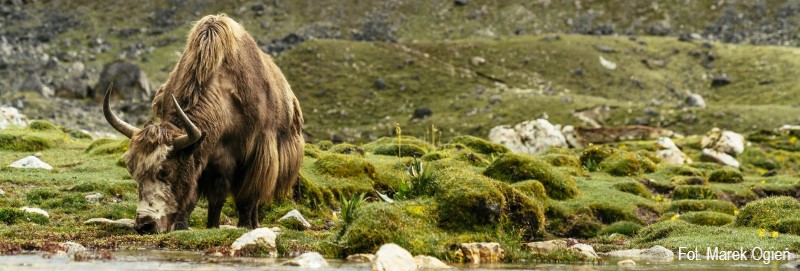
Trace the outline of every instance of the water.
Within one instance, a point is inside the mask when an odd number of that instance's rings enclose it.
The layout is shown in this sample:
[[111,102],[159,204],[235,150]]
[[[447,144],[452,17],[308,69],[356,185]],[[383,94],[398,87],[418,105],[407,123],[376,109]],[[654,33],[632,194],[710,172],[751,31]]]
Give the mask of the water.
[[[65,271],[143,270],[190,270],[194,271],[229,270],[286,270],[295,271],[304,269],[298,267],[280,266],[285,259],[219,257],[210,257],[198,252],[148,250],[150,251],[114,251],[112,260],[104,261],[98,260],[81,262],[72,260],[66,256],[43,257],[41,253],[32,253],[9,256],[0,256],[0,271],[50,270]],[[472,265],[457,265],[458,269],[465,270],[562,270],[566,271],[603,270],[705,270],[709,271],[726,270],[777,270],[787,261],[773,262],[769,264],[753,261],[742,262],[728,261],[677,261],[669,263],[649,263],[645,261],[637,261],[638,265],[628,268],[618,267],[615,263],[620,259],[608,259],[609,264],[593,265],[565,264],[501,264],[476,266]],[[338,260],[328,260],[330,267],[315,270],[359,271],[370,270],[369,264],[353,264]]]

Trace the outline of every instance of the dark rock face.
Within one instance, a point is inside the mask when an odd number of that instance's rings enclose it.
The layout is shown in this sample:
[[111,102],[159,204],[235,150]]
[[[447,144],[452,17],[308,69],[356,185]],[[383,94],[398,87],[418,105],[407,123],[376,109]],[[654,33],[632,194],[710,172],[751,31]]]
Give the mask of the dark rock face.
[[136,64],[125,61],[117,61],[105,65],[100,75],[98,82],[92,90],[91,96],[97,101],[101,101],[109,85],[113,84],[112,89],[113,95],[121,98],[130,103],[138,101],[143,102],[149,102],[153,93],[146,75]]

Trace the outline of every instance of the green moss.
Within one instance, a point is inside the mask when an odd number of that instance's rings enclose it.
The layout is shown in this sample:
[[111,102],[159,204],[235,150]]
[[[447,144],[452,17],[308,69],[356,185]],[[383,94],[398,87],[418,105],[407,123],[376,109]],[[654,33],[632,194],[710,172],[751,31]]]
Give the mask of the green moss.
[[574,155],[570,154],[562,154],[553,153],[542,156],[542,159],[548,162],[552,165],[558,167],[568,167],[581,168],[581,163],[580,158]]
[[398,137],[383,137],[377,140],[368,143],[363,145],[362,148],[366,151],[375,153],[377,148],[386,149],[390,145],[394,145],[394,155],[397,156],[397,144],[403,145],[407,145],[416,146],[417,148],[412,149],[420,149],[424,150],[423,154],[427,152],[427,150],[434,150],[433,146],[428,142],[419,139],[414,137],[403,135],[398,143]]
[[704,162],[696,162],[692,164],[691,163],[690,167],[705,171],[713,171],[722,168],[722,166],[716,163]]
[[409,157],[421,157],[426,154],[426,150],[419,146],[410,144],[399,144],[399,148],[397,144],[385,144],[373,148],[373,154],[392,156]]
[[84,151],[91,154],[99,155],[114,154],[124,154],[128,149],[130,144],[130,140],[126,138],[118,139],[111,139],[105,138],[96,140],[89,145]]
[[602,222],[606,224],[610,224],[616,222],[626,220],[630,221],[633,220],[639,220],[636,216],[628,211],[624,210],[623,207],[609,204],[607,203],[592,203],[587,207],[593,212],[594,216]]
[[602,229],[601,234],[608,235],[616,233],[617,234],[622,234],[628,236],[633,236],[643,227],[639,224],[634,222],[628,221],[619,221],[609,225]]
[[311,144],[305,144],[304,147],[304,156],[307,157],[314,158],[318,158],[320,157],[322,152],[323,152],[317,145]]
[[46,200],[58,197],[62,194],[52,189],[44,188],[37,188],[32,190],[31,190],[25,194],[27,201],[31,204],[35,205],[42,204]]
[[603,171],[615,176],[635,176],[655,171],[656,165],[653,161],[636,153],[630,152],[616,152],[607,157],[599,164],[599,168]]
[[641,229],[631,244],[638,247],[646,247],[656,245],[661,245],[674,251],[681,247],[716,247],[722,250],[736,250],[743,249],[748,251],[756,247],[773,250],[783,250],[787,248],[791,250],[797,249],[795,244],[800,241],[800,236],[786,234],[771,238],[759,237],[759,228],[719,226],[705,226],[692,224],[680,219],[669,220],[653,224]]
[[429,161],[427,162],[433,161],[440,160],[448,157],[448,152],[444,151],[434,151],[436,152],[432,152],[428,153],[421,157],[422,162],[423,161]]
[[708,180],[709,182],[726,183],[740,183],[744,181],[743,174],[739,171],[733,168],[729,167],[725,167],[714,171],[709,175]]
[[301,173],[300,179],[300,183],[296,191],[294,191],[295,194],[299,194],[302,200],[303,205],[308,206],[316,207],[320,207],[331,203],[333,199],[333,195],[330,190],[322,189],[317,185],[312,182],[303,175]]
[[728,224],[734,221],[734,217],[731,215],[717,212],[713,211],[698,211],[694,212],[690,212],[686,213],[680,215],[680,219],[686,221],[690,223],[699,225],[716,226],[720,226]]
[[483,158],[483,155],[474,152],[469,149],[464,149],[462,150],[457,150],[452,154],[452,158],[455,160],[467,162],[471,165],[481,167],[485,167],[489,165],[489,161]]
[[719,196],[708,186],[702,185],[680,185],[675,187],[673,191],[672,196],[673,200],[690,199],[715,199]]
[[509,153],[496,159],[482,174],[492,178],[510,183],[528,180],[536,180],[542,183],[546,189],[550,198],[562,200],[577,196],[578,190],[572,177],[562,173],[553,168],[550,164],[540,159],[528,156]]
[[[793,230],[793,227],[787,227],[786,223],[800,219],[800,202],[791,197],[782,196],[784,197],[770,197],[751,202],[744,206],[740,211],[736,218],[736,225],[763,228],[770,230]],[[780,223],[781,220],[785,220],[787,222]],[[783,226],[778,227],[779,223]]]
[[358,155],[363,157],[365,155],[365,151],[361,148],[357,146],[347,143],[343,143],[332,146],[328,150],[329,152],[334,153],[345,154]]
[[376,178],[376,170],[374,165],[360,157],[340,154],[328,154],[315,161],[314,166],[316,170],[323,174],[335,177],[346,178],[361,177],[372,178]]
[[7,134],[0,131],[0,149],[10,150],[17,151],[39,151],[49,149],[56,145],[54,141],[44,137],[33,135],[21,135]]
[[341,240],[346,245],[343,249],[343,254],[348,255],[358,253],[372,253],[385,243],[395,243],[415,254],[435,254],[444,249],[445,244],[441,242],[439,230],[435,226],[438,217],[436,209],[431,207],[436,205],[425,201],[415,202],[396,202],[392,204],[378,202],[365,205],[361,208],[361,214],[348,228]]
[[441,213],[449,215],[441,217],[441,223],[445,228],[464,229],[470,229],[478,226],[496,224],[503,215],[503,209],[508,205],[505,196],[489,178],[473,173],[467,169],[451,167],[439,170],[433,174],[436,181],[435,198]]
[[543,186],[541,182],[534,180],[527,180],[529,181],[524,181],[513,183],[511,186],[529,197],[533,199],[546,199],[548,198],[545,187]]
[[704,178],[689,176],[675,176],[670,179],[671,184],[676,186],[681,185],[708,185],[708,182]]
[[4,208],[0,207],[0,222],[1,222],[7,225],[12,225],[20,223],[25,223],[29,222],[42,225],[48,224],[49,220],[50,219],[40,214],[27,212],[18,209],[8,208]]
[[34,120],[28,124],[28,128],[34,130],[44,131],[51,130],[58,130],[57,126],[47,121],[43,120]]
[[733,215],[736,208],[734,204],[730,202],[726,201],[718,200],[675,200],[670,203],[669,211],[681,213],[699,211],[713,211],[730,215]]
[[652,194],[648,188],[642,184],[638,182],[632,181],[628,181],[626,182],[622,182],[614,184],[613,187],[618,190],[624,192],[636,195],[645,198],[650,198]]
[[660,164],[655,174],[660,174],[666,176],[673,176],[677,175],[682,176],[694,176],[698,177],[703,176],[703,172],[699,169],[692,167],[684,165]]
[[800,235],[800,216],[793,216],[778,220],[772,228],[773,229],[779,232],[797,235]]
[[330,149],[333,145],[333,144],[334,143],[329,140],[320,140],[322,141],[318,141],[315,145],[321,150],[326,150]]
[[479,153],[487,155],[496,155],[503,154],[509,152],[508,148],[500,144],[490,142],[486,140],[479,138],[471,136],[457,136],[450,141],[450,144],[461,144],[469,148],[474,150]]
[[531,239],[536,235],[544,228],[545,224],[544,208],[538,199],[529,196],[520,190],[516,189],[505,183],[495,182],[495,184],[502,192],[505,197],[507,204],[503,211],[506,219],[506,226],[511,228],[516,232],[522,235],[524,239]]
[[594,145],[586,148],[582,153],[580,157],[581,164],[589,171],[595,171],[599,169],[599,165],[607,158],[616,152],[617,150],[604,145]]

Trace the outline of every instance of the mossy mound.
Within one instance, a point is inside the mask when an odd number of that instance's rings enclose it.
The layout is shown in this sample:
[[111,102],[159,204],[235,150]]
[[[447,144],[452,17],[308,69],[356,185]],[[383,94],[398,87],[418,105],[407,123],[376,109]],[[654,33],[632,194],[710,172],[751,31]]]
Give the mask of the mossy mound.
[[699,177],[704,176],[703,171],[699,169],[685,165],[662,164],[657,168],[656,174],[660,174],[666,176],[673,176],[677,175],[682,176],[692,176]]
[[554,166],[559,167],[568,167],[581,168],[581,163],[580,158],[574,155],[570,154],[564,154],[553,153],[547,154],[542,156],[541,158],[549,163]]
[[622,182],[614,184],[614,188],[620,191],[636,195],[645,198],[650,198],[652,195],[651,191],[644,185],[638,182],[634,181],[625,181],[627,182]]
[[84,152],[97,155],[114,154],[124,154],[128,149],[130,144],[130,140],[126,138],[120,139],[115,139],[104,138],[93,141],[85,150]]
[[633,236],[643,227],[639,224],[634,222],[628,221],[619,221],[614,223],[603,228],[600,234],[608,235],[616,233],[617,234],[622,234],[628,236]]
[[517,182],[512,184],[511,186],[526,195],[534,199],[544,199],[548,198],[545,188],[541,182],[534,180],[529,180],[527,181]]
[[736,209],[735,205],[731,202],[719,200],[688,200],[675,200],[670,203],[669,211],[681,213],[689,212],[702,211],[713,211],[730,215],[734,214]]
[[751,202],[744,206],[740,211],[736,218],[736,225],[741,226],[745,226],[761,228],[787,233],[800,234],[800,232],[794,231],[800,227],[792,226],[791,223],[796,222],[800,219],[800,202],[791,197],[782,196],[784,197],[774,197],[766,198]]
[[716,199],[718,198],[717,194],[713,191],[711,187],[703,185],[679,185],[675,187],[672,193],[672,200],[693,199]]
[[729,167],[723,167],[725,168],[718,169],[714,171],[709,175],[708,180],[709,182],[724,183],[740,183],[744,181],[744,178],[742,173],[736,169]]
[[323,156],[314,162],[314,166],[317,171],[323,174],[330,176],[342,178],[357,178],[362,177],[371,178],[371,179],[376,177],[376,170],[374,165],[360,157],[356,156],[340,154],[328,154]]
[[496,155],[503,154],[509,152],[509,149],[501,144],[493,143],[483,139],[471,136],[457,136],[450,141],[450,144],[460,144],[474,150],[479,153],[487,155]]
[[782,250],[786,248],[793,250],[798,248],[796,244],[800,241],[800,236],[787,234],[780,235],[776,238],[765,238],[759,235],[759,229],[748,227],[728,227],[695,225],[679,219],[659,222],[642,228],[630,244],[639,247],[647,247],[655,245],[661,245],[674,251],[681,247],[717,247],[721,250],[736,250],[743,249],[748,251],[754,248],[772,248]]
[[698,211],[694,212],[690,212],[682,214],[679,216],[681,220],[686,221],[690,223],[698,225],[715,226],[720,226],[728,224],[734,221],[734,217],[731,215],[717,212],[713,211]]
[[326,151],[333,153],[346,154],[363,156],[365,155],[365,151],[360,147],[347,143],[343,143],[332,146]]
[[599,165],[607,158],[613,154],[617,152],[617,150],[613,148],[603,145],[594,145],[588,147],[584,149],[580,157],[580,160],[583,167],[590,171],[595,171],[599,169]]
[[424,150],[430,150],[434,149],[432,145],[428,142],[422,140],[415,137],[405,135],[401,137],[399,143],[397,137],[383,137],[379,139],[365,144],[361,146],[365,151],[370,152],[375,152],[375,149],[384,146],[391,144],[395,146],[395,156],[397,151],[397,144],[403,144],[416,146]]
[[391,143],[373,147],[372,151],[374,154],[391,156],[410,157],[421,157],[426,154],[426,150],[418,145],[408,144],[403,143],[399,145]]
[[675,235],[679,235],[684,234],[688,231],[692,229],[692,224],[682,220],[668,220],[652,224],[640,229],[637,235],[637,242],[642,243],[652,242],[666,238]]
[[345,255],[360,253],[373,253],[382,245],[388,243],[395,243],[415,253],[429,253],[433,250],[446,249],[437,246],[441,241],[437,237],[439,231],[435,225],[438,217],[434,202],[397,202],[393,204],[378,202],[362,205],[359,211],[359,215],[347,229],[341,239],[346,246],[343,250]]
[[320,140],[322,141],[318,141],[315,145],[321,150],[327,150],[331,148],[334,145],[332,141],[328,140]]
[[528,156],[509,153],[496,159],[483,173],[486,176],[499,180],[511,183],[528,180],[536,180],[542,183],[546,189],[549,197],[560,200],[574,198],[578,193],[577,187],[573,179],[570,175],[564,174],[555,169],[548,163],[540,159]]
[[51,130],[56,131],[54,130],[59,130],[57,126],[47,121],[43,120],[34,120],[28,124],[28,128],[32,130],[45,131]]
[[712,171],[717,170],[723,167],[722,165],[716,163],[706,162],[695,162],[690,165],[690,167],[704,171],[708,171],[708,172]]
[[443,227],[451,229],[473,229],[477,227],[489,225],[497,225],[503,218],[507,218],[511,225],[520,228],[529,235],[541,229],[544,224],[544,211],[540,202],[508,184],[496,181],[464,168],[450,167],[435,172],[436,186],[434,197],[441,213],[449,214],[440,218],[440,223]]
[[313,144],[305,144],[304,147],[304,155],[305,157],[318,158],[320,157],[322,152],[323,152],[317,145]]
[[617,152],[608,156],[599,164],[599,168],[603,171],[615,176],[635,176],[655,171],[656,167],[656,163],[638,153],[630,152]]
[[28,128],[9,127],[0,131],[0,150],[21,151],[27,152],[47,150],[56,147],[69,140],[69,136],[58,129],[47,129],[39,130]]
[[466,162],[474,166],[481,167],[486,167],[491,163],[483,157],[484,156],[475,152],[470,149],[463,149],[461,150],[457,150],[453,151],[451,156],[454,160]]
[[708,181],[704,178],[691,176],[675,176],[670,179],[670,183],[675,186],[682,185],[708,185]]
[[440,160],[448,157],[449,152],[443,151],[434,151],[436,152],[431,152],[424,155],[420,158],[423,161],[429,161],[427,162]]
[[49,222],[49,218],[43,215],[36,213],[26,212],[19,209],[11,208],[0,208],[0,222],[1,222],[7,225],[12,225],[20,223],[29,223],[27,222],[43,225],[47,224]]
[[638,221],[638,219],[633,213],[629,212],[618,206],[607,203],[593,203],[588,206],[589,208],[597,219],[606,224],[610,224],[615,222],[627,220],[628,221]]

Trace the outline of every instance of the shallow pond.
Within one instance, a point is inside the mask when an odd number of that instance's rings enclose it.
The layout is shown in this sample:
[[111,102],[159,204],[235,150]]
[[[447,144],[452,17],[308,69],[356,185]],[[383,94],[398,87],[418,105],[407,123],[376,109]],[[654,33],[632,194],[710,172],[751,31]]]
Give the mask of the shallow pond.
[[[116,270],[194,270],[198,271],[211,270],[304,270],[298,267],[280,266],[287,259],[209,257],[197,252],[169,251],[151,251],[113,251],[113,260],[103,261],[74,261],[65,256],[44,257],[39,253],[22,254],[10,256],[0,256],[0,271],[23,270],[93,271]],[[538,263],[524,264],[470,265],[457,265],[458,269],[473,270],[734,270],[778,270],[785,261],[774,262],[767,264],[753,261],[745,262],[723,261],[679,261],[668,263],[649,263],[645,261],[637,261],[638,265],[630,268],[623,268],[616,265],[617,259],[610,259],[609,264],[591,265],[567,264],[550,264]],[[353,264],[338,260],[329,260],[330,267],[316,270],[370,270],[370,266],[366,264]]]

